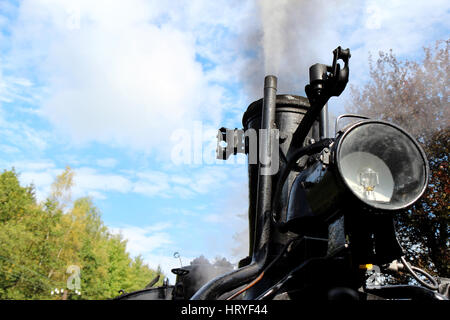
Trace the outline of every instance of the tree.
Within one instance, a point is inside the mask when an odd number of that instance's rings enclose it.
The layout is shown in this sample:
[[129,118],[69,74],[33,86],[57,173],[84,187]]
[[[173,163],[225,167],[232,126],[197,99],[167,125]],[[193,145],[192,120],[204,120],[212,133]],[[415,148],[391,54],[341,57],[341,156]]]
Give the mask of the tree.
[[46,277],[47,266],[52,264],[51,258],[52,250],[44,245],[47,228],[52,225],[54,217],[48,217],[36,203],[32,188],[20,186],[17,174],[14,170],[4,171],[0,176],[0,298],[15,299],[28,299],[34,297],[40,297],[49,292],[52,285],[57,285]]
[[57,176],[51,187],[50,200],[57,201],[63,210],[70,203],[71,199],[71,188],[73,187],[74,183],[73,179],[75,174],[73,170],[67,165],[65,169],[61,174]]
[[19,219],[23,218],[27,210],[35,203],[34,192],[32,187],[21,187],[17,178],[17,174],[13,168],[11,171],[4,171],[0,176],[0,222],[7,222],[12,219]]
[[[52,191],[45,203],[39,204],[35,200],[33,187],[22,187],[14,170],[3,172],[0,176],[0,299],[102,299],[116,297],[120,289],[128,292],[144,288],[146,284],[160,272],[150,269],[140,256],[132,259],[126,250],[126,241],[119,235],[111,235],[101,219],[100,212],[89,197],[79,198],[72,202],[70,196],[74,173],[68,166],[63,173],[57,177],[52,187]],[[67,290],[68,270],[74,270],[73,266],[80,270],[79,281],[82,296]],[[63,297],[50,294],[56,288],[65,288]]]
[[370,74],[370,81],[361,87],[352,86],[351,91],[352,97],[347,111],[395,123],[407,130],[421,143],[427,155],[430,168],[429,184],[425,194],[413,207],[398,216],[397,229],[400,241],[409,256],[415,258],[415,263],[431,272],[444,277],[450,277],[449,222],[449,210],[448,197],[450,190],[449,167],[448,167],[450,128],[449,85],[450,78],[449,51],[450,40],[436,42],[433,47],[424,48],[424,59],[420,62],[397,59],[391,50],[387,53],[380,52],[375,65],[371,57],[369,58]]

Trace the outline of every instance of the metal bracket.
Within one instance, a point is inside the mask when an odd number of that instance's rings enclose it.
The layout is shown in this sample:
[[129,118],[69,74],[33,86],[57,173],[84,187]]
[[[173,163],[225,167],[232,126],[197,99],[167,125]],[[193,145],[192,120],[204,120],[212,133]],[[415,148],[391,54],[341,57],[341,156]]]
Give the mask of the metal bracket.
[[344,118],[356,118],[366,120],[371,118],[365,116],[354,114],[345,114],[341,115],[336,118],[335,127],[335,138],[337,134],[341,130],[338,130],[338,123]]
[[[218,130],[217,139],[216,158],[222,160],[227,160],[231,154],[235,155],[238,153],[246,154],[246,147],[244,134],[244,130],[235,128],[236,129],[228,129],[223,127]],[[222,144],[225,143],[225,145]]]
[[324,148],[321,153],[320,156],[320,161],[325,165],[331,164],[330,163],[330,157],[331,153],[329,148]]

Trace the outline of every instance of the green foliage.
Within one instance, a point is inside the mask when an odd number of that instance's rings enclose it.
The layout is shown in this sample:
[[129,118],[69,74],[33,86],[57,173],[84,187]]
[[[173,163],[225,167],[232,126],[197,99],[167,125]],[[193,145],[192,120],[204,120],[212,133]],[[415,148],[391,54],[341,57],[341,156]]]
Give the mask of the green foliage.
[[[90,198],[80,198],[71,203],[70,196],[74,173],[69,167],[58,177],[52,187],[52,193],[44,203],[38,204],[35,199],[33,187],[20,187],[17,174],[14,169],[0,174],[0,299],[107,299],[117,296],[120,289],[128,292],[144,288],[160,271],[151,270],[143,261],[142,257],[131,258],[126,251],[126,241],[119,235],[111,235],[101,219],[100,213]],[[69,266],[78,266],[81,272],[79,276],[81,297],[72,289],[68,289],[67,281],[71,275]],[[50,293],[56,288],[65,290],[65,295]]]
[[14,168],[10,171],[5,171],[0,176],[0,222],[2,223],[7,222],[12,219],[16,220],[22,218],[27,210],[35,201],[32,191],[32,188],[24,188],[20,187]]

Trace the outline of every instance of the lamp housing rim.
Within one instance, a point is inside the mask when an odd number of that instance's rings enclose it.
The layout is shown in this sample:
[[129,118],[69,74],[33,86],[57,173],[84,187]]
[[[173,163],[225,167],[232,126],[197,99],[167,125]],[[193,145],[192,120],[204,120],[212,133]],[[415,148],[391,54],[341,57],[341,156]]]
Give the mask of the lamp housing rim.
[[[336,176],[338,176],[341,183],[349,190],[353,197],[366,206],[374,210],[382,212],[393,212],[405,209],[411,206],[421,198],[427,189],[429,177],[429,166],[426,154],[421,146],[411,134],[401,127],[395,124],[381,120],[367,119],[369,120],[362,120],[348,125],[340,135],[336,139],[333,147],[332,158],[337,172]],[[381,208],[375,205],[375,203],[370,203],[363,200],[357,196],[351,187],[346,181],[342,172],[342,168],[339,159],[341,149],[346,137],[354,130],[359,127],[364,126],[370,124],[378,124],[390,126],[404,134],[416,148],[422,159],[425,168],[424,173],[424,182],[421,191],[411,200],[400,206],[394,206],[390,209],[385,207]]]

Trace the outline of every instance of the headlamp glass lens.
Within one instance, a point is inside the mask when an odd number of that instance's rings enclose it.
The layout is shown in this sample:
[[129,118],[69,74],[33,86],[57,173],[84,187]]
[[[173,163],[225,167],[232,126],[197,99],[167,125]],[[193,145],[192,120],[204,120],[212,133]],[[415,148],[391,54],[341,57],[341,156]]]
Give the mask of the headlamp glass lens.
[[342,158],[341,167],[344,179],[355,194],[360,198],[370,202],[374,201],[387,203],[391,200],[394,189],[394,183],[392,174],[386,164],[378,157],[366,152],[354,152]]
[[341,142],[337,152],[338,168],[343,179],[352,192],[362,201],[377,208],[392,210],[403,208],[415,201],[423,192],[426,186],[426,161],[417,143],[403,131],[398,128],[385,123],[369,121],[350,128]]

